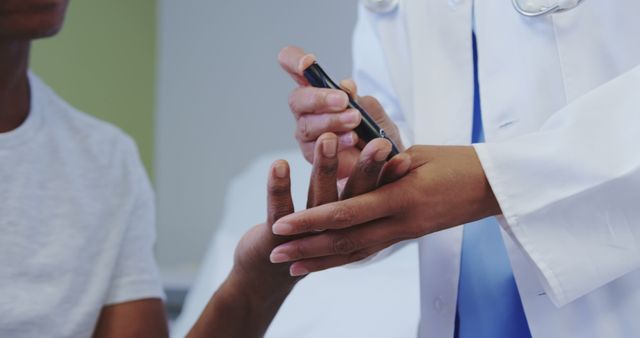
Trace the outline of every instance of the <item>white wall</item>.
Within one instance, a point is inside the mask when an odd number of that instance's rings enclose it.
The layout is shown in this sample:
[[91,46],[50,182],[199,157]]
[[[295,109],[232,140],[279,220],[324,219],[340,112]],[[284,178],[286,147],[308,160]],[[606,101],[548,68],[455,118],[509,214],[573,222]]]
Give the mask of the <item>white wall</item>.
[[[351,60],[350,39],[356,15],[356,0],[180,0],[159,0],[159,46],[156,129],[156,183],[158,198],[158,258],[165,278],[170,282],[180,278],[188,282],[194,273],[220,218],[226,183],[254,158],[265,151],[294,148],[293,121],[287,106],[287,96],[294,83],[278,68],[276,56],[280,48],[288,44],[295,44],[315,53],[326,69],[336,78],[349,77]],[[250,194],[265,194],[264,187],[258,185]]]

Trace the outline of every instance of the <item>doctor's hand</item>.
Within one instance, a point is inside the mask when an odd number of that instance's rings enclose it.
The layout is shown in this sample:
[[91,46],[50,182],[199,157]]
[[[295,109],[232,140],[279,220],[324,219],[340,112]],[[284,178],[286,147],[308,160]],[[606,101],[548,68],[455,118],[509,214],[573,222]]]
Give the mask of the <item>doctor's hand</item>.
[[[309,236],[293,240],[274,249],[271,257],[278,257],[277,262],[293,262],[291,269],[293,275],[302,275],[358,261],[401,241],[418,238],[428,234],[501,213],[500,209],[473,147],[469,146],[414,146],[406,152],[411,158],[410,172],[398,180],[365,194],[289,215],[278,220],[273,227],[273,233],[288,236],[313,233]],[[319,230],[327,230],[321,232],[311,233]]]
[[[360,150],[365,146],[353,130],[360,124],[361,117],[358,111],[354,109],[347,109],[348,96],[344,91],[311,87],[302,74],[316,59],[312,54],[306,54],[302,49],[295,47],[286,47],[280,52],[278,59],[281,66],[298,84],[289,97],[289,105],[296,121],[296,129],[295,136],[306,159],[312,163],[314,159],[314,148],[318,137],[324,133],[329,132],[337,134],[339,138],[339,160],[338,177],[343,178],[349,175],[359,159]],[[352,80],[341,81],[340,86],[352,96],[357,98],[358,102],[386,132],[390,139],[394,141],[401,151],[404,151],[397,126],[390,120],[377,100],[372,97],[357,97],[356,86]]]

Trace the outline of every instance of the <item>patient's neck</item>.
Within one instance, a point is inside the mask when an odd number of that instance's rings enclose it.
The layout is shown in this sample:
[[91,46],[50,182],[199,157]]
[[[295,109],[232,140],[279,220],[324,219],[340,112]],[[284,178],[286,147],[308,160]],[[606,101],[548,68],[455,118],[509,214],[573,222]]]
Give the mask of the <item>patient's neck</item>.
[[26,119],[29,113],[30,108],[29,89],[27,74],[30,46],[30,41],[8,41],[0,39],[0,133],[10,131],[20,126]]

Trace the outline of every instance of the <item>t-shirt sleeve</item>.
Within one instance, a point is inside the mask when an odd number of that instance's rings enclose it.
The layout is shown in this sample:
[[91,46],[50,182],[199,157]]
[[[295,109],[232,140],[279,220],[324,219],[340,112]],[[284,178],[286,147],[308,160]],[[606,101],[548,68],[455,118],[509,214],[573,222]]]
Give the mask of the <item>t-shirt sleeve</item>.
[[156,238],[154,194],[134,143],[130,140],[127,155],[127,166],[130,173],[129,184],[133,185],[136,197],[125,229],[118,255],[111,278],[110,287],[106,298],[105,305],[115,304],[130,301],[153,298],[165,299],[154,253],[154,246]]

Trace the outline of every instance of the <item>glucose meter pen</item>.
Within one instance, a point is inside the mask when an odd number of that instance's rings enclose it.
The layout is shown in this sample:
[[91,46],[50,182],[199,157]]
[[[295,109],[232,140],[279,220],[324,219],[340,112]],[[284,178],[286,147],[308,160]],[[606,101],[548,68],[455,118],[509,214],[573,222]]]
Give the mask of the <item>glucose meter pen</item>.
[[389,139],[385,132],[374,120],[355,100],[350,94],[338,86],[327,74],[320,66],[318,63],[314,62],[311,66],[304,70],[304,75],[311,86],[319,88],[337,89],[347,93],[349,100],[348,108],[355,109],[359,111],[362,117],[361,123],[355,128],[355,131],[359,137],[366,143],[367,143],[376,138],[385,138],[391,143],[392,149],[387,160],[398,154],[399,150],[393,141]]

